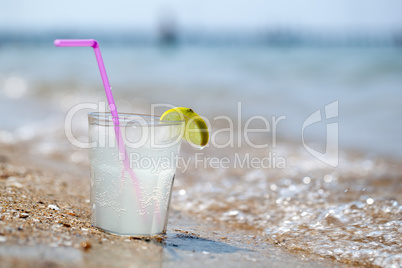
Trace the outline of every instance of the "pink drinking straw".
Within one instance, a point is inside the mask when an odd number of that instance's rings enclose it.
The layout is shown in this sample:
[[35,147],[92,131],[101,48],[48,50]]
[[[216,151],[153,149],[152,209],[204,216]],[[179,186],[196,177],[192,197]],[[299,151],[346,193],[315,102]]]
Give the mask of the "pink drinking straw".
[[[113,123],[119,151],[119,154],[122,158],[124,169],[122,172],[122,177],[124,177],[124,171],[126,171],[130,176],[133,182],[138,199],[141,200],[141,192],[138,184],[138,180],[132,169],[130,167],[127,152],[121,135],[120,126],[117,109],[114,100],[109,82],[103,60],[100,50],[99,45],[97,41],[93,39],[58,39],[54,41],[55,46],[60,47],[77,47],[88,46],[93,47],[103,83],[107,99],[112,116]],[[143,211],[142,205],[141,210]]]

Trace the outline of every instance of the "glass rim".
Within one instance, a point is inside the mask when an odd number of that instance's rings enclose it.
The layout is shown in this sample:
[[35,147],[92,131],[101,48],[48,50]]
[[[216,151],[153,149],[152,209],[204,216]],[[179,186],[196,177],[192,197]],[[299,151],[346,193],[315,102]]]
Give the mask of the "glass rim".
[[[162,125],[182,125],[185,121],[185,119],[176,121],[160,120],[161,116],[155,115],[142,114],[130,113],[126,113],[122,112],[124,113],[118,113],[119,122],[122,123],[127,123],[135,121],[139,122],[138,119],[140,118],[146,122],[155,125],[162,123],[164,124]],[[100,120],[104,122],[109,122],[113,123],[113,117],[111,113],[109,112],[92,112],[88,113],[88,118],[91,118],[96,120]]]

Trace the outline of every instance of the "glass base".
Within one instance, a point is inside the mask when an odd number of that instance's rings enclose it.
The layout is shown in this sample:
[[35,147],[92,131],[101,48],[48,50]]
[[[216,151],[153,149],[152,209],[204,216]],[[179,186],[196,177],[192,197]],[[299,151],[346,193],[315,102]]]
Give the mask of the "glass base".
[[140,239],[150,239],[156,237],[161,237],[166,236],[166,230],[163,231],[163,232],[151,234],[133,234],[119,233],[98,227],[92,224],[92,227],[94,227],[99,230],[103,232],[115,235],[129,237],[134,237]]

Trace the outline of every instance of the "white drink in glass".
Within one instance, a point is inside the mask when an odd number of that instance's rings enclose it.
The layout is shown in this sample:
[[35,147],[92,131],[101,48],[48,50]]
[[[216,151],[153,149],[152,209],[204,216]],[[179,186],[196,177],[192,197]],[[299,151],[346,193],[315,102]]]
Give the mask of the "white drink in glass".
[[132,171],[133,176],[126,170],[127,166],[121,161],[122,151],[119,155],[114,126],[109,113],[89,113],[89,134],[91,145],[90,153],[91,171],[91,224],[105,231],[121,235],[140,236],[148,236],[165,233],[166,229],[172,188],[184,125],[184,121],[171,122],[167,121],[160,122],[158,117],[128,114],[119,114],[120,128],[128,158],[129,167]]

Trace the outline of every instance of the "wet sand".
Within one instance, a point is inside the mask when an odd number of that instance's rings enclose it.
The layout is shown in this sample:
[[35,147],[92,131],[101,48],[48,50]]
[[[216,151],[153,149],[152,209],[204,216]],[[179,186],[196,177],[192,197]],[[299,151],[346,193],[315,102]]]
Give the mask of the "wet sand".
[[347,267],[347,265],[316,256],[302,253],[294,253],[278,247],[274,243],[252,231],[204,220],[189,213],[178,210],[174,203],[180,201],[173,197],[167,235],[147,240],[141,240],[131,237],[123,237],[105,233],[91,226],[89,220],[89,170],[84,167],[58,163],[56,159],[40,162],[18,151],[18,147],[1,146],[0,181],[0,255],[1,267],[97,267],[203,267],[211,265],[222,267],[242,267],[247,266],[260,267]]

